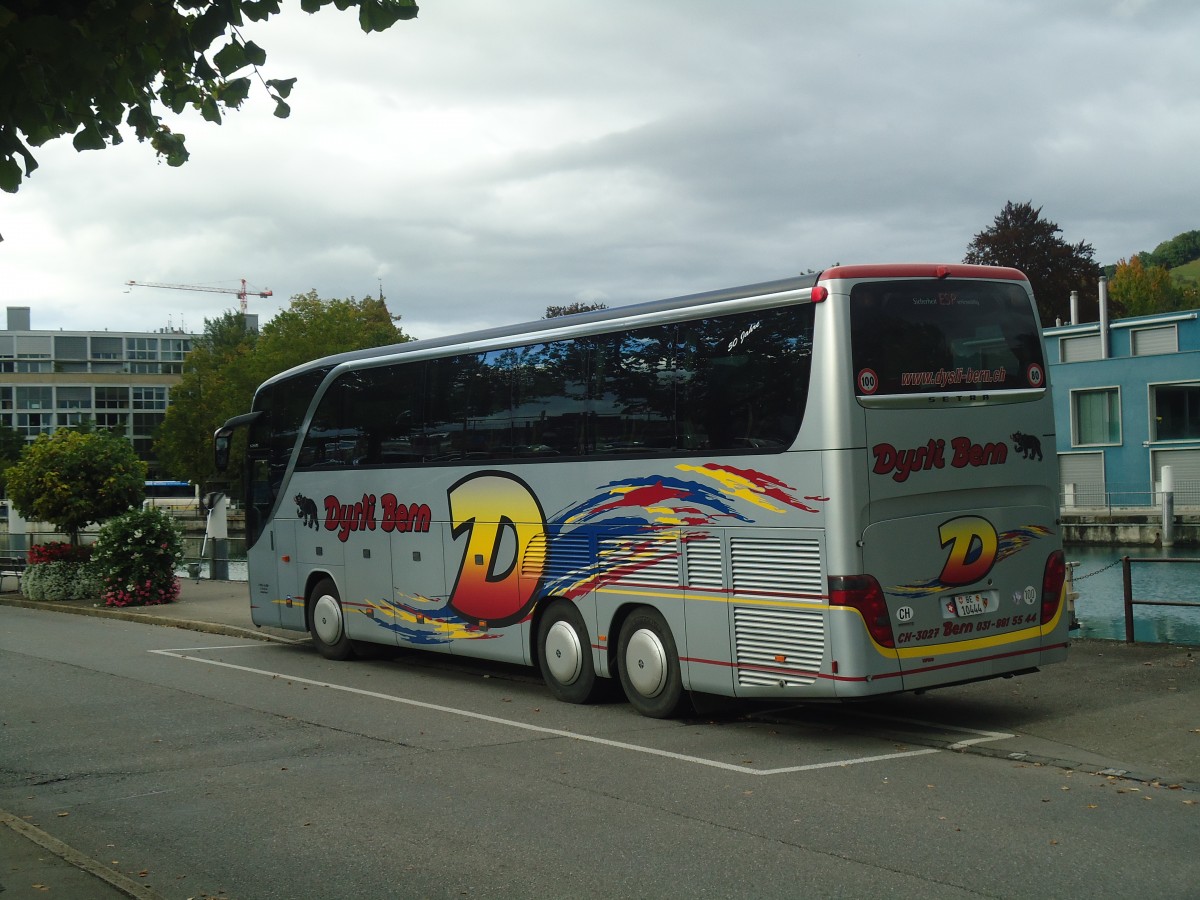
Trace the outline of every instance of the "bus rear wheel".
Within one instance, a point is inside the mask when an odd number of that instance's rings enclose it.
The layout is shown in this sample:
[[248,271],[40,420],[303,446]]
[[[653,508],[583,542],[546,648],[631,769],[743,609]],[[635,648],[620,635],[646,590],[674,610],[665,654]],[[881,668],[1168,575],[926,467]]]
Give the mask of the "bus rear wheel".
[[309,599],[309,630],[314,644],[321,655],[327,659],[341,661],[351,659],[354,655],[353,646],[346,633],[344,616],[336,586],[331,579],[323,579],[315,585]]
[[556,699],[582,705],[593,700],[597,692],[597,682],[590,639],[582,616],[574,603],[560,599],[552,602],[538,624],[538,659],[542,677]]
[[642,607],[628,617],[621,628],[618,646],[618,668],[623,689],[631,705],[642,715],[653,718],[671,718],[679,712],[683,704],[683,691],[678,652],[668,624],[657,610]]

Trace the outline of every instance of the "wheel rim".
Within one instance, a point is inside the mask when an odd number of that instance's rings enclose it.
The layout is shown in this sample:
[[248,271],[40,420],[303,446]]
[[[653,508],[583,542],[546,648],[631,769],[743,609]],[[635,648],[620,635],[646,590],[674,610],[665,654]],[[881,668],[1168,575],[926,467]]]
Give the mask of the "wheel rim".
[[667,683],[668,663],[666,650],[659,636],[649,629],[639,629],[629,639],[625,656],[627,678],[634,689],[641,695],[648,698],[656,697],[663,689]]
[[342,613],[340,605],[334,597],[327,594],[318,597],[313,610],[313,629],[322,642],[329,645],[335,644],[341,637],[343,630]]
[[577,631],[564,621],[558,621],[551,626],[547,633],[545,643],[545,652],[547,668],[556,681],[565,685],[573,684],[578,678],[582,670],[583,662],[583,649]]

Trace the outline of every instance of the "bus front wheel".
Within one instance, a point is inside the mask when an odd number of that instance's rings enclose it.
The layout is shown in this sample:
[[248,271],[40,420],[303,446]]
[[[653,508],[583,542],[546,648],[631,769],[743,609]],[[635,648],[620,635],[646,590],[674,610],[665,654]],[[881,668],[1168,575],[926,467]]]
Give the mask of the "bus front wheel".
[[330,660],[348,660],[354,656],[353,646],[346,634],[344,616],[336,586],[331,579],[323,579],[314,587],[309,600],[310,617],[309,630],[314,644],[321,655]]
[[631,705],[644,716],[655,718],[670,718],[679,712],[683,701],[683,691],[678,652],[668,624],[658,611],[643,607],[630,615],[621,628],[618,646],[618,668],[623,689]]
[[582,616],[574,603],[562,599],[554,601],[540,620],[538,628],[538,659],[542,677],[553,695],[561,701],[579,704],[589,703],[596,695],[597,682],[590,639]]

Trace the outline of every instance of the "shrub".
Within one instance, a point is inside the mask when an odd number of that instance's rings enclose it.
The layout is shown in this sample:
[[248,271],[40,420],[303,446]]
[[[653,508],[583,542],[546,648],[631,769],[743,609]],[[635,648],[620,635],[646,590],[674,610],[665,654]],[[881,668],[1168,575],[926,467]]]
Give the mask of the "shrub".
[[33,564],[26,568],[21,580],[21,593],[29,599],[38,601],[85,600],[100,597],[103,589],[102,581],[88,562],[57,560]]
[[89,545],[72,545],[66,542],[50,542],[34,545],[28,552],[28,561],[30,565],[35,565],[56,562],[88,562],[91,558],[93,548]]
[[65,542],[50,542],[45,544],[35,545],[28,551],[28,565],[21,579],[21,588],[23,595],[32,600],[82,600],[99,597],[102,588],[90,565],[92,548],[86,545],[74,546]]
[[174,573],[183,555],[183,541],[179,527],[168,513],[156,508],[130,510],[110,520],[102,526],[93,553],[93,565],[103,582],[104,599],[107,606],[154,605],[173,602],[178,597],[180,584]]

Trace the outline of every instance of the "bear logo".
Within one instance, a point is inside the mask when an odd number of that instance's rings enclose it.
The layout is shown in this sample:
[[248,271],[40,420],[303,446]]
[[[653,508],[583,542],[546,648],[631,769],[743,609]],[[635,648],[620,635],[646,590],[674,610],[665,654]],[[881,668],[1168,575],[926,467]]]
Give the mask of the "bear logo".
[[301,494],[298,494],[293,498],[297,508],[297,515],[303,526],[318,529],[318,511],[315,501]]
[[1036,436],[1024,434],[1020,432],[1016,432],[1011,435],[1011,439],[1014,444],[1014,449],[1020,452],[1023,458],[1038,461],[1042,460],[1043,456],[1040,441]]

